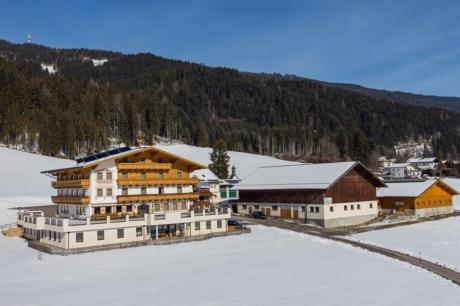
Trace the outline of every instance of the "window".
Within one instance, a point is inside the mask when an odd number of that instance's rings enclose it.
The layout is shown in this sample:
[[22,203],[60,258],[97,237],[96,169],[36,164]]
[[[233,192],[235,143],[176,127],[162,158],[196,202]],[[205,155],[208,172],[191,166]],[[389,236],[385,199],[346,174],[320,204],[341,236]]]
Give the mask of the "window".
[[310,206],[310,211],[311,213],[314,212],[314,207],[312,206]]
[[126,188],[122,188],[122,195],[128,195],[128,188],[124,187]]
[[122,175],[122,179],[128,179],[128,172],[123,172]]
[[146,178],[146,172],[142,171],[141,173],[140,171],[140,178],[141,180],[145,180]]
[[164,211],[169,211],[169,203],[164,203],[163,205]]
[[159,188],[158,191],[159,189],[159,194],[164,194],[164,187],[159,187]]
[[315,212],[318,213],[319,213],[319,208],[317,205],[315,208]]
[[302,212],[305,212],[306,208],[305,206],[302,206],[301,209]]
[[162,204],[156,203],[154,207],[155,211],[161,211],[161,205]]
[[101,231],[97,231],[97,240],[104,240],[104,230],[99,230]]
[[103,193],[102,189],[97,189],[97,197],[102,197]]
[[254,208],[255,210],[259,210],[260,208],[260,206],[259,205],[255,205]]
[[332,206],[329,207],[330,212],[334,212],[334,207]]
[[146,187],[141,187],[141,194],[144,195],[146,194]]
[[206,229],[211,229],[211,221],[206,221]]
[[106,172],[106,179],[108,180],[112,180],[112,172],[108,171],[110,172]]
[[113,189],[110,188],[106,189],[106,195],[107,197],[111,197],[112,195],[112,190]]
[[218,220],[217,223],[217,228],[222,228],[222,220]]
[[272,206],[272,210],[274,211],[278,211],[278,206]]
[[97,172],[97,180],[103,180],[103,173],[101,172]]
[[186,202],[182,202],[181,204],[181,208],[182,210],[186,210],[187,209],[187,205]]
[[200,230],[200,222],[195,222],[195,230]]
[[182,172],[181,171],[177,171],[176,173],[176,177],[177,179],[181,179],[182,177]]
[[361,208],[360,204],[357,204],[357,209],[360,210]]
[[116,209],[117,214],[118,213],[122,213],[122,206],[117,206]]
[[158,172],[158,175],[160,179],[163,179],[164,177],[164,173],[165,172],[162,171]]
[[182,187],[180,186],[178,188],[177,186],[177,191],[178,195],[180,193],[182,193]]
[[83,232],[77,232],[76,235],[76,242],[79,243],[84,241]]
[[371,202],[369,205],[370,210],[371,209],[373,208],[373,204]]
[[346,205],[344,205],[344,211],[347,211],[348,210],[348,206]]
[[172,203],[172,210],[176,211],[177,209],[178,211],[178,204],[176,203]]
[[142,227],[137,227],[136,230],[136,235],[137,237],[142,236]]
[[247,210],[247,205],[242,205],[242,209],[245,210]]
[[124,229],[117,229],[117,238],[124,238]]
[[354,205],[350,205],[351,210],[354,210]]
[[127,211],[130,212],[132,212],[132,205],[128,205],[127,207]]

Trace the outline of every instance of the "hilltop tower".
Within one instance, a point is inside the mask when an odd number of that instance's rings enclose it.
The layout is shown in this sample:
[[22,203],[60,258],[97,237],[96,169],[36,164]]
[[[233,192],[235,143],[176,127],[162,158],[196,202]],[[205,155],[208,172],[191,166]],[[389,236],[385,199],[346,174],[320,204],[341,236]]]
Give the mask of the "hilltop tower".
[[29,32],[26,36],[26,41],[25,42],[29,44],[32,43],[32,36]]

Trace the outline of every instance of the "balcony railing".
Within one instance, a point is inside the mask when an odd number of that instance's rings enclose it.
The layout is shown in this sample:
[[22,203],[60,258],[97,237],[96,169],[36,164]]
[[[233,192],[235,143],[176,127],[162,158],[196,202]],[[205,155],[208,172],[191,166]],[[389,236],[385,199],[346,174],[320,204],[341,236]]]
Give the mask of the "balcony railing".
[[90,184],[90,183],[89,179],[80,179],[76,180],[58,181],[53,181],[52,183],[52,187],[55,188],[88,188]]
[[181,194],[155,194],[147,195],[149,194],[143,195],[127,195],[117,196],[117,200],[119,203],[134,202],[138,202],[159,201],[182,200],[189,199],[193,200],[194,199],[198,199],[199,195],[196,193],[183,193]]
[[53,203],[59,204],[63,203],[64,204],[82,204],[84,205],[89,204],[89,197],[87,196],[51,196]]
[[197,184],[200,180],[193,178],[189,179],[150,179],[136,180],[122,179],[118,179],[118,185],[121,186],[141,186],[154,185],[158,186],[171,185],[193,185]]
[[118,163],[117,168],[118,166],[118,170],[167,170],[171,169],[172,165],[171,163]]

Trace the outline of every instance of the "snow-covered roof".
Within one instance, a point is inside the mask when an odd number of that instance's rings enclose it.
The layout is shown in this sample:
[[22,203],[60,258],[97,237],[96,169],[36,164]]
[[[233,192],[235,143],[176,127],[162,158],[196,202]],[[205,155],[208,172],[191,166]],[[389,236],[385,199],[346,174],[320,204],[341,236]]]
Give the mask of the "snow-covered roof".
[[[377,189],[377,197],[416,197],[420,196],[420,195],[434,184],[438,182],[442,182],[442,180],[428,180],[421,182],[408,182],[390,183],[386,183],[387,187]],[[453,187],[450,188],[454,189]],[[450,185],[447,186],[450,187]]]
[[243,190],[252,190],[295,189],[326,189],[358,163],[356,162],[339,162],[335,163],[307,164],[271,166],[261,167],[250,175],[242,180],[234,189]]
[[458,192],[460,193],[460,179],[456,178],[443,178],[442,181]]
[[394,163],[396,164],[392,164],[386,167],[387,168],[405,168],[409,166],[411,164],[407,163]]
[[210,170],[206,168],[207,169],[201,169],[193,171],[191,174],[192,177],[195,177],[201,181],[219,181],[219,178]]
[[429,157],[427,158],[410,158],[406,161],[409,163],[422,163],[437,162],[438,160],[437,158],[433,157]]

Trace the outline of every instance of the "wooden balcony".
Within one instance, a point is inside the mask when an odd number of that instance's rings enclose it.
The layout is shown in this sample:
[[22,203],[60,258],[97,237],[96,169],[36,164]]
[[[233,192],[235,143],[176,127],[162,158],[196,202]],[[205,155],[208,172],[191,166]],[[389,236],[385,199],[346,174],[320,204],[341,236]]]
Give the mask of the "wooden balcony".
[[58,181],[53,181],[52,183],[52,187],[57,189],[58,188],[88,188],[90,184],[90,183],[89,179],[80,179],[76,180],[72,180]]
[[78,204],[85,205],[89,204],[89,197],[87,196],[51,196],[53,203],[60,204]]
[[118,163],[117,166],[118,170],[167,170],[171,169],[172,165],[171,163],[130,163],[124,162],[126,163]]
[[140,180],[130,180],[118,179],[118,186],[155,186],[176,185],[193,185],[198,184],[199,180],[195,178],[190,178],[192,179],[152,179],[146,180],[148,179]]
[[199,195],[196,193],[184,193],[182,194],[157,194],[135,195],[127,195],[117,196],[118,203],[137,202],[163,201],[184,200],[195,200],[199,198]]

